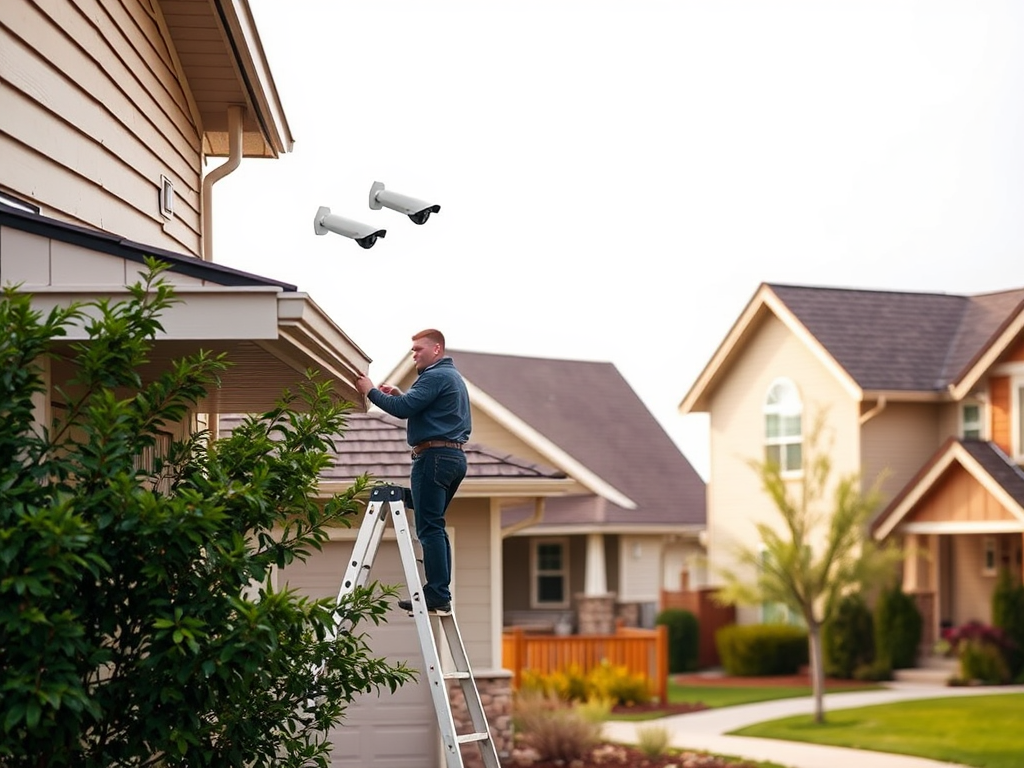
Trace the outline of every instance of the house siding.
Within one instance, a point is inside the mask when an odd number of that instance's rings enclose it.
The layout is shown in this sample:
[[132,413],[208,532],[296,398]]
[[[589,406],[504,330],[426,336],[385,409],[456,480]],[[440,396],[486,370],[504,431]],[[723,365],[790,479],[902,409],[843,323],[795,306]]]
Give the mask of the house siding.
[[550,460],[530,446],[510,433],[506,427],[498,423],[495,419],[475,408],[471,408],[473,427],[470,441],[484,445],[491,449],[507,453],[534,463],[551,464]]
[[990,405],[989,412],[991,440],[1002,450],[1012,456],[1011,417],[1010,388],[1010,377],[1002,375],[990,377],[989,384]]
[[446,514],[447,526],[452,530],[453,566],[452,589],[461,635],[473,669],[484,670],[500,667],[501,659],[494,657],[495,645],[492,641],[494,634],[500,632],[500,627],[493,626],[491,575],[490,503],[488,499],[455,499]]
[[[860,457],[858,421],[859,407],[828,368],[774,316],[768,316],[752,336],[745,351],[714,393],[709,409],[711,439],[708,521],[708,560],[718,568],[735,568],[734,548],[738,546],[757,550],[759,540],[755,525],[761,521],[773,525],[778,522],[778,513],[762,489],[757,474],[749,465],[750,460],[760,461],[764,455],[764,401],[772,381],[780,377],[787,377],[798,387],[804,407],[803,421],[805,440],[818,412],[827,407],[827,423],[831,441],[830,454],[833,465],[833,481],[858,469]],[[746,609],[738,612],[738,619],[742,622],[757,620],[758,611]],[[714,571],[707,576],[712,584],[720,583],[721,576]]]
[[985,576],[982,572],[983,558],[982,537],[977,535],[952,536],[951,544],[953,567],[949,569],[949,573],[956,573],[956,578],[949,581],[948,587],[951,591],[949,598],[954,623],[963,624],[974,620],[987,624],[991,623],[991,596],[995,581],[995,576]]
[[[44,214],[180,252],[200,255],[200,202],[202,150],[199,130],[191,115],[186,94],[174,68],[174,54],[149,6],[130,0],[68,0],[64,2],[20,3],[5,15],[0,31],[0,49],[6,52],[0,63],[0,149],[0,190],[40,206]],[[171,180],[175,191],[175,216],[166,220],[160,212],[161,175]]]
[[621,536],[618,550],[618,561],[620,565],[619,597],[619,602],[654,603],[658,601],[663,577],[662,570],[662,536]]
[[907,516],[907,522],[979,522],[1006,521],[1017,522],[1015,516],[1009,511],[964,468],[958,464],[953,464],[942,479],[934,484],[927,497],[917,504],[912,514]]
[[891,403],[875,417],[866,422],[861,430],[862,456],[862,484],[868,489],[880,476],[884,475],[881,488],[885,502],[891,499],[916,473],[940,445],[945,436],[939,426],[939,406],[932,404],[906,403]]

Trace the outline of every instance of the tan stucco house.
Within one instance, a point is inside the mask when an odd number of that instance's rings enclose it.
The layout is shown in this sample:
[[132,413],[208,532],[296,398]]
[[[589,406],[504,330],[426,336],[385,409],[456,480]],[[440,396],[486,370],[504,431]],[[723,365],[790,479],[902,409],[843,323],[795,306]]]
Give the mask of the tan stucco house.
[[[856,472],[865,486],[884,474],[885,504],[873,522],[872,533],[878,540],[895,539],[914,555],[903,566],[903,588],[916,597],[925,619],[925,649],[945,626],[990,620],[990,599],[998,572],[1005,568],[1020,581],[1024,516],[1024,288],[971,296],[761,284],[679,406],[682,413],[704,412],[710,416],[710,475],[708,485],[708,552],[714,580],[715,564],[730,564],[734,545],[758,546],[753,522],[779,520],[747,461],[773,458],[797,480],[808,431],[816,414],[825,412],[834,479]],[[741,611],[740,621],[761,621],[761,608]]]

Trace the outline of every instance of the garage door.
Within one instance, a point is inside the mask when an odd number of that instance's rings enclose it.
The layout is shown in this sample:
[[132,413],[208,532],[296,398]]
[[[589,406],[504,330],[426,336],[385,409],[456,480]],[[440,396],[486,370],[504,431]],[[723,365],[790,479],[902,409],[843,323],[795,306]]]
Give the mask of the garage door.
[[[421,674],[418,681],[401,687],[393,694],[388,690],[359,696],[348,709],[342,727],[332,732],[333,749],[331,765],[336,768],[431,768],[439,763],[439,742],[436,718],[425,676]],[[284,571],[284,580],[294,588],[314,597],[335,597],[340,587],[352,546],[351,542],[329,542],[307,562],[293,565]],[[393,662],[401,660],[416,670],[423,669],[422,656],[413,619],[396,608],[388,613],[388,622],[376,628],[371,624],[363,630],[371,634],[370,649],[374,655],[386,657]],[[404,575],[395,541],[383,541],[375,558],[370,578],[385,584],[404,584]]]

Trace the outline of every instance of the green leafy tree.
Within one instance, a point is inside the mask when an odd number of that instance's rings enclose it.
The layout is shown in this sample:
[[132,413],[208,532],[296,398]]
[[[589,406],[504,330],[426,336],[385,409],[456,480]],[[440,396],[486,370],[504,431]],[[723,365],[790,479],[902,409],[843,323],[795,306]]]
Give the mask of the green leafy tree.
[[808,631],[808,647],[815,707],[815,722],[824,723],[824,660],[822,650],[822,626],[843,595],[865,588],[888,575],[899,554],[893,549],[881,549],[868,534],[867,525],[879,506],[881,478],[865,492],[856,475],[843,477],[830,487],[831,461],[826,450],[819,449],[825,421],[822,413],[811,430],[803,456],[803,472],[799,478],[784,477],[778,462],[751,460],[750,465],[758,473],[763,488],[781,517],[782,526],[762,523],[755,524],[763,550],[741,547],[736,552],[737,569],[721,569],[724,584],[717,598],[727,604],[780,603],[802,619]]
[[[228,437],[211,442],[205,431],[179,430],[228,363],[220,356],[196,352],[144,381],[140,374],[160,330],[159,315],[177,300],[152,261],[147,276],[123,301],[104,301],[55,309],[45,315],[32,309],[30,296],[7,289],[0,303],[0,762],[6,766],[326,766],[328,729],[342,721],[347,706],[358,692],[398,688],[414,673],[373,657],[360,627],[383,620],[392,591],[372,585],[343,601],[315,600],[272,587],[271,573],[319,550],[331,526],[348,525],[368,482],[366,478],[322,504],[315,490],[350,408],[314,377],[263,416],[249,418]],[[40,426],[39,409],[53,386],[54,422]],[[64,339],[72,325],[85,329],[87,340],[72,343]]]

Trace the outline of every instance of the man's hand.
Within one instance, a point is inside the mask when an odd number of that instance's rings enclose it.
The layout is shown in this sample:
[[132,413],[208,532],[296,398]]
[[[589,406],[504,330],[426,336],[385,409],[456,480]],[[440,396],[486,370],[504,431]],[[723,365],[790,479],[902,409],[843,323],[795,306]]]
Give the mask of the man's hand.
[[379,390],[383,393],[388,395],[397,396],[401,395],[402,391],[397,387],[392,385],[387,384],[383,384],[379,386]]
[[355,383],[357,389],[365,396],[374,387],[373,383],[365,373],[362,373],[357,376]]

